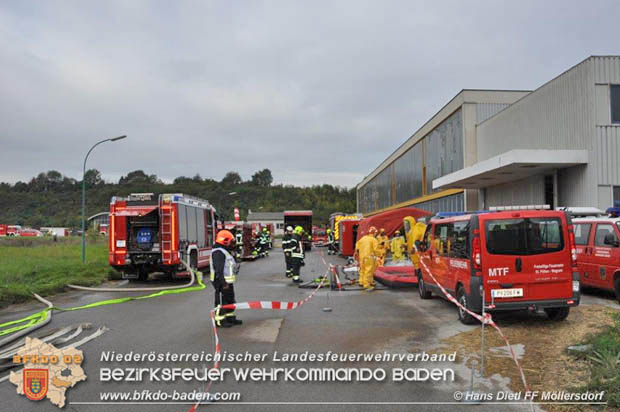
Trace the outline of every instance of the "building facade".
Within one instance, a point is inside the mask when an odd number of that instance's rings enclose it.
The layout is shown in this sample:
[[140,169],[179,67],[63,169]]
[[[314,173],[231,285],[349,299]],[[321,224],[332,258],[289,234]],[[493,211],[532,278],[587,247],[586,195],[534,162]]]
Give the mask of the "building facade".
[[407,206],[412,206],[434,212],[442,210],[460,210],[478,204],[478,191],[459,188],[437,189],[432,187],[434,180],[473,164],[478,160],[475,142],[476,125],[500,111],[529,93],[528,91],[472,90],[462,90],[357,186],[357,211],[365,215],[370,215],[384,211]]
[[491,206],[545,204],[552,206],[593,206],[604,210],[613,205],[620,206],[620,56],[592,56],[533,91],[462,91],[372,173],[358,185],[358,211],[368,215],[387,209],[411,205],[434,212],[485,209]]
[[272,224],[274,228],[274,235],[284,235],[284,216],[283,212],[252,212],[251,209],[248,213],[247,220],[248,223],[260,223],[261,225],[265,225]]

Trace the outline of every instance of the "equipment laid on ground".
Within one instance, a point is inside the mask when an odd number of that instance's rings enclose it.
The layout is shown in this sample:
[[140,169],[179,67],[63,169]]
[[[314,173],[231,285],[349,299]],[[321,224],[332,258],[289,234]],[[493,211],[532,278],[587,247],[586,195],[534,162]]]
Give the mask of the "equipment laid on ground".
[[416,286],[418,282],[417,277],[415,274],[413,266],[407,265],[409,266],[382,266],[377,268],[374,275],[377,282],[389,287],[396,288],[403,288]]
[[182,260],[188,260],[192,268],[202,268],[209,265],[210,250],[214,244],[218,218],[216,210],[208,201],[181,194],[168,194],[138,193],[123,197],[113,197],[110,206],[109,247],[109,263],[123,274],[123,278],[147,280],[149,274],[155,272],[163,272],[173,277],[190,277],[189,273],[182,265]]
[[301,226],[304,230],[304,235],[303,242],[304,250],[311,250],[312,246],[312,223],[313,213],[310,209],[305,211],[284,211],[284,226],[294,226],[292,227]]

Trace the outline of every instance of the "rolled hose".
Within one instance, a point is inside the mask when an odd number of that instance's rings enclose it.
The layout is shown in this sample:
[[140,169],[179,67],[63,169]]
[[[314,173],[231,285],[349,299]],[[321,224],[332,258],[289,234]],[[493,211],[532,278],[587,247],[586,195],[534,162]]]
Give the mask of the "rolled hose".
[[104,288],[88,287],[70,284],[66,285],[73,289],[88,291],[99,292],[146,292],[161,291],[179,289],[187,288],[193,285],[195,278],[194,271],[186,262],[182,261],[182,263],[186,266],[188,270],[191,274],[191,278],[189,283],[181,285],[165,287],[158,287],[136,288]]

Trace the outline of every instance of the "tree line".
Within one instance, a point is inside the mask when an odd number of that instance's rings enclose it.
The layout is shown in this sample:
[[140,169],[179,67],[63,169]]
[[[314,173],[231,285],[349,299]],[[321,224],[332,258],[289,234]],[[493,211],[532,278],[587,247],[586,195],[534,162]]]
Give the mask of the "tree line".
[[[202,177],[198,174],[192,177],[179,176],[170,184],[162,182],[156,175],[146,173],[142,170],[132,171],[115,183],[105,182],[97,169],[91,169],[86,172],[84,179],[87,189],[87,217],[108,210],[111,196],[126,196],[132,193],[182,193],[206,199],[217,208],[219,214],[226,220],[233,220],[233,208],[240,209],[242,221],[246,219],[248,210],[256,212],[277,212],[285,210],[313,210],[316,223],[326,223],[330,214],[337,211],[349,213],[356,211],[356,190],[327,184],[308,187],[297,187],[290,185],[273,185],[273,178],[270,169],[259,170],[247,181],[243,181],[239,173],[232,171],[227,173],[221,181]],[[82,182],[66,176],[55,170],[40,173],[28,182],[0,183],[0,223],[21,225],[36,228],[44,226],[79,227],[81,216],[81,194]]]

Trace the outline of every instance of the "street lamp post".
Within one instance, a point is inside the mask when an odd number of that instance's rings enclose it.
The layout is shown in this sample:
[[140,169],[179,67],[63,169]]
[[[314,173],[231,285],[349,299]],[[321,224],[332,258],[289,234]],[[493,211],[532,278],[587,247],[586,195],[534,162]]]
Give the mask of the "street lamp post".
[[88,157],[94,148],[100,144],[108,141],[113,142],[123,139],[127,137],[126,134],[118,137],[105,139],[100,141],[93,145],[87,153],[84,160],[83,167],[82,192],[82,230],[81,255],[82,263],[85,264],[85,231],[86,227],[85,223],[86,189],[85,175],[86,171],[86,164]]

